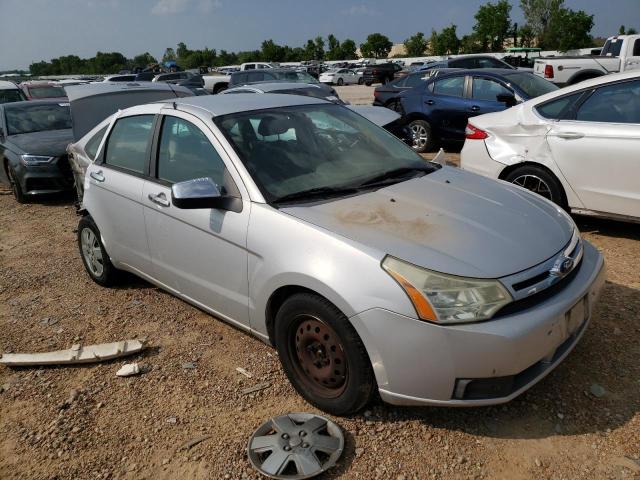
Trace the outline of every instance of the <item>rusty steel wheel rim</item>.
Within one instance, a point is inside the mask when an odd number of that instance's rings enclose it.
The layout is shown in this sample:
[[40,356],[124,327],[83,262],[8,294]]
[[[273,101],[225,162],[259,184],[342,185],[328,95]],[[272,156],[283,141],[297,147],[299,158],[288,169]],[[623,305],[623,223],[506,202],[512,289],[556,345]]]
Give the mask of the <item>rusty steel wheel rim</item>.
[[292,362],[297,372],[298,376],[309,390],[319,396],[326,398],[335,398],[342,394],[346,388],[348,375],[348,366],[345,351],[336,332],[328,325],[315,317],[307,315],[300,315],[292,325],[290,335]]

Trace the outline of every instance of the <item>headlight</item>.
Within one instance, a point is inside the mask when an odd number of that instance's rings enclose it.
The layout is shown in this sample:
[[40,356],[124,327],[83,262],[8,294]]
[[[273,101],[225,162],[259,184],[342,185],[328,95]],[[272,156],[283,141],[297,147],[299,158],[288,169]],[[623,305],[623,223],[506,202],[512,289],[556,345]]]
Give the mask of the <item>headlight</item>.
[[489,319],[501,308],[512,301],[512,297],[506,289],[499,281],[491,279],[477,279],[453,276],[428,270],[389,256],[382,261],[382,267],[398,282],[410,299],[414,306],[419,317],[424,320],[445,324],[472,322]]
[[56,157],[43,156],[33,155],[21,155],[21,160],[24,165],[27,166],[39,165],[51,163]]

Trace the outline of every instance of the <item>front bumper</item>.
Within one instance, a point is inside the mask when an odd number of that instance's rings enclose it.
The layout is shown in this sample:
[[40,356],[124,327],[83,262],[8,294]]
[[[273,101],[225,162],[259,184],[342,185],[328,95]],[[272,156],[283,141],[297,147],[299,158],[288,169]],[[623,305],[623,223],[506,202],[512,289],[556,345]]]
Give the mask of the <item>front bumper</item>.
[[21,164],[16,173],[23,192],[28,195],[35,195],[57,193],[70,190],[73,186],[73,175],[65,158],[57,158],[53,164],[34,166],[25,166]]
[[[547,375],[569,354],[584,333],[605,280],[604,260],[601,254],[585,240],[583,261],[576,276],[555,295],[519,312],[488,321],[471,324],[443,326],[414,319],[382,309],[370,309],[351,318],[369,353],[382,399],[390,404],[403,405],[479,406],[508,402],[528,389]],[[574,330],[570,328],[567,312],[580,303],[586,306],[584,320]],[[481,388],[475,388],[470,396],[463,392],[474,379]]]

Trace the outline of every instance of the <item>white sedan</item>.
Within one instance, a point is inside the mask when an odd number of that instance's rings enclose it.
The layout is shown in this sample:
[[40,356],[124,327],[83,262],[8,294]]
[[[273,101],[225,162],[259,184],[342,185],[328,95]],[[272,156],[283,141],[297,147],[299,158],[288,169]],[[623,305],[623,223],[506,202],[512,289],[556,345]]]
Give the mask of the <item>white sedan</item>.
[[517,184],[541,195],[574,213],[640,222],[640,72],[636,71],[599,77],[544,95],[501,112],[474,117],[467,126],[466,139],[461,155],[461,169]]
[[362,74],[357,74],[354,70],[346,69],[340,69],[338,70],[330,70],[323,73],[319,76],[319,81],[322,83],[334,84],[338,85],[357,84],[362,84]]

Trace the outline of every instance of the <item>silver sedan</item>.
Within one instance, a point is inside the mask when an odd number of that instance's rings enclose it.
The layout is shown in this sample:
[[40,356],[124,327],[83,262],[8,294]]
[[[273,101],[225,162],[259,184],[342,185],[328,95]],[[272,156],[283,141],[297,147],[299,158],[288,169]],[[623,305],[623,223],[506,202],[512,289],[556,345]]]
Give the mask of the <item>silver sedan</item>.
[[565,358],[585,331],[604,280],[603,257],[582,238],[570,216],[550,202],[519,187],[425,161],[392,135],[345,107],[305,96],[238,94],[187,98],[133,107],[114,114],[85,179],[84,214],[77,229],[80,252],[89,276],[102,286],[116,283],[120,269],[132,272],[192,304],[275,346],[292,386],[313,405],[335,415],[353,414],[367,404],[378,390],[383,400],[393,404],[467,406],[507,402],[539,381]]

